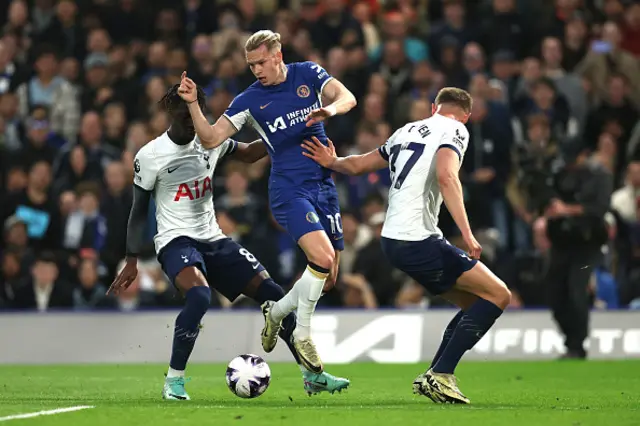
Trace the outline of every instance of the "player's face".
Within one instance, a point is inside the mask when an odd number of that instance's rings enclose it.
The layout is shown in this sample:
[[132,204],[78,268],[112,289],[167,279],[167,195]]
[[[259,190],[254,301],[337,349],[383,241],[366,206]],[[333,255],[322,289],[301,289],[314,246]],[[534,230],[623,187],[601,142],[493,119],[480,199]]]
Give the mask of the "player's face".
[[252,72],[261,84],[266,85],[273,85],[277,83],[281,75],[282,55],[281,51],[274,52],[270,52],[264,44],[255,50],[246,52],[246,56],[247,62]]
[[[170,111],[171,118],[174,123],[179,123],[182,128],[190,131],[195,129],[187,105],[185,102],[180,102],[175,108]],[[203,110],[203,106],[201,104],[201,110]]]

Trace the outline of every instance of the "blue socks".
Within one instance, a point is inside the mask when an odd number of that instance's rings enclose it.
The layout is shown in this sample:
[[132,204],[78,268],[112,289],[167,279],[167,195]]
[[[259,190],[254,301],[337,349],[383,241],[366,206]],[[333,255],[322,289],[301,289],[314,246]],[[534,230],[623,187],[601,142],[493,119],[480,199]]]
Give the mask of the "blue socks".
[[444,332],[441,343],[432,361],[430,369],[434,367],[434,366],[440,358],[444,350],[451,339],[453,335],[454,331],[465,312],[459,311],[454,317],[447,326]]
[[[255,298],[256,302],[261,304],[267,301],[277,301],[283,298],[285,294],[283,289],[269,277],[261,283],[257,290]],[[300,360],[291,341],[291,338],[293,331],[296,327],[296,318],[295,313],[291,312],[282,320],[282,328],[279,333],[279,336],[284,340],[297,363],[300,365]]]
[[188,290],[185,295],[186,303],[183,309],[176,319],[174,331],[174,335],[170,367],[175,370],[184,371],[188,360],[191,354],[200,330],[200,322],[210,306],[211,298],[211,291],[209,287],[203,286],[196,286]]
[[480,299],[463,314],[448,343],[442,352],[440,357],[432,368],[433,372],[442,373],[453,374],[456,367],[465,352],[473,347],[484,335],[489,330],[496,320],[504,311],[489,301]]

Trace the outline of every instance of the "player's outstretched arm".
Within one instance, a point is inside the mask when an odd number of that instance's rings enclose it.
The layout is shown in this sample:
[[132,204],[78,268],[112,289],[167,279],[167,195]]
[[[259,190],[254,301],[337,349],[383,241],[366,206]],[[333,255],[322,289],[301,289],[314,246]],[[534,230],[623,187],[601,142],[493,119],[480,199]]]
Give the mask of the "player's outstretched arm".
[[322,96],[326,98],[329,102],[329,104],[321,108],[312,111],[306,118],[307,122],[306,126],[308,127],[318,122],[321,122],[332,116],[345,114],[355,107],[357,105],[357,101],[354,95],[341,82],[334,78],[326,84],[322,91]]
[[186,72],[183,72],[181,82],[178,93],[187,104],[194,126],[197,135],[203,147],[207,149],[211,149],[220,145],[229,138],[234,135],[237,131],[230,121],[224,117],[219,118],[214,125],[210,125],[202,110],[202,106],[197,99],[197,87],[194,81],[186,76]]
[[137,258],[144,243],[144,236],[148,214],[148,208],[151,196],[151,193],[134,184],[133,189],[133,200],[127,227],[126,248],[126,255],[125,266],[115,279],[108,290],[107,294],[113,292],[116,296],[122,291],[127,289],[137,277]]
[[334,145],[330,139],[327,139],[328,146],[323,145],[314,135],[311,141],[305,140],[302,146],[306,151],[303,151],[303,155],[312,159],[322,166],[343,174],[350,175],[358,175],[382,169],[388,166],[387,162],[380,154],[378,150],[372,151],[366,154],[360,155],[353,155],[346,157],[337,157]]
[[448,148],[440,148],[436,155],[436,174],[441,193],[447,208],[459,229],[468,248],[470,256],[475,259],[479,258],[481,251],[481,247],[474,237],[471,230],[464,204],[462,186],[459,177],[460,160],[457,152]]
[[246,143],[238,142],[236,150],[233,154],[232,157],[242,162],[249,163],[253,163],[263,158],[268,155],[264,142],[260,138],[250,143]]

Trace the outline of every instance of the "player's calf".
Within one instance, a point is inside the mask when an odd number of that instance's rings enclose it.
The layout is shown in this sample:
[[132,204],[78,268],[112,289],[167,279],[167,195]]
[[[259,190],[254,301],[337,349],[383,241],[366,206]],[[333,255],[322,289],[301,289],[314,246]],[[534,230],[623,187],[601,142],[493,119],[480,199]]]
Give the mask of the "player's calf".
[[335,250],[334,253],[335,257],[329,274],[325,282],[323,289],[323,294],[331,290],[335,286],[337,279],[339,269],[340,255],[341,251]]
[[196,267],[187,267],[180,272],[174,281],[185,297],[185,306],[176,319],[175,324],[171,359],[162,394],[164,399],[181,400],[188,400],[189,398],[184,388],[185,381],[184,376],[187,363],[193,349],[200,330],[200,324],[210,305],[211,299],[211,292],[202,273]]
[[511,294],[504,283],[486,268],[482,263],[478,262],[472,269],[462,274],[455,286],[456,290],[474,294],[478,297],[477,301],[467,308],[455,328],[454,332],[439,358],[434,365],[432,369],[434,373],[448,374],[453,375],[455,369],[465,352],[473,347],[487,332],[501,315],[510,302]]

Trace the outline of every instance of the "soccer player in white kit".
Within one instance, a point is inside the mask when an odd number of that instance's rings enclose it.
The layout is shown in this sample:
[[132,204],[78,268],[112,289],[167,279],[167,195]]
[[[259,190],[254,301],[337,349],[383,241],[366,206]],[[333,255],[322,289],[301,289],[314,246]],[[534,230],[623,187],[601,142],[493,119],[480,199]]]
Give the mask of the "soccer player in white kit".
[[[432,109],[432,117],[407,124],[398,130],[378,149],[366,154],[337,158],[332,142],[327,147],[316,140],[304,142],[305,154],[323,166],[348,175],[357,175],[389,167],[391,175],[388,208],[382,232],[382,247],[391,264],[409,275],[433,294],[441,296],[461,309],[445,330],[442,342],[429,369],[414,380],[414,392],[427,396],[435,402],[470,403],[469,399],[459,390],[454,371],[464,353],[477,343],[509,304],[511,295],[505,284],[478,260],[482,249],[472,233],[464,206],[462,188],[458,175],[469,140],[469,134],[465,126],[471,113],[472,98],[466,91],[456,88],[444,88],[438,94]],[[468,254],[448,243],[438,226],[438,216],[443,201],[457,225],[468,248]]]
[[[137,259],[143,240],[150,198],[155,198],[158,231],[154,239],[158,259],[165,273],[185,298],[185,306],[176,319],[171,359],[162,393],[163,398],[169,400],[188,400],[189,396],[185,390],[184,372],[200,329],[200,322],[210,305],[211,297],[210,285],[231,301],[243,294],[262,304],[270,300],[280,300],[284,295],[283,289],[273,281],[266,270],[250,252],[223,234],[217,223],[213,203],[213,174],[217,164],[223,156],[231,155],[243,162],[254,162],[268,154],[261,139],[248,145],[228,139],[215,148],[205,149],[197,138],[186,102],[178,94],[179,85],[173,85],[160,103],[173,119],[169,130],[147,144],[137,153],[134,163],[134,197],[127,229],[127,249],[126,264],[109,289],[117,294],[131,284],[137,276]],[[304,389],[308,394],[341,390],[327,383],[337,383],[345,387],[349,384],[348,380],[331,376],[326,372],[314,373],[300,367],[303,377]],[[292,342],[292,333],[296,326],[295,314],[291,313],[283,320],[279,333],[300,365],[300,357]],[[197,100],[201,106],[205,106],[204,91],[197,87]],[[262,384],[255,383],[255,392]]]

